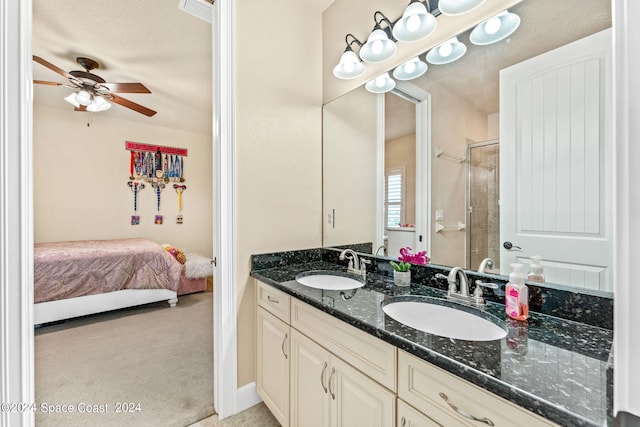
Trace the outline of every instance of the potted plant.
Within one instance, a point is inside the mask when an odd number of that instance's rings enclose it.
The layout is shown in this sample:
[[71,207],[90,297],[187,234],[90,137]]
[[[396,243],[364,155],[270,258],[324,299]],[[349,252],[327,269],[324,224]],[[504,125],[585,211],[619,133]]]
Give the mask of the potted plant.
[[410,268],[411,264],[408,262],[398,262],[390,261],[390,263],[394,269],[394,284],[397,286],[410,286],[411,275]]
[[400,249],[400,255],[398,258],[399,262],[391,261],[389,262],[394,269],[394,282],[396,286],[410,286],[411,276],[410,270],[411,264],[423,265],[428,263],[430,259],[427,255],[426,251],[421,251],[417,253],[413,254],[410,247],[405,247]]

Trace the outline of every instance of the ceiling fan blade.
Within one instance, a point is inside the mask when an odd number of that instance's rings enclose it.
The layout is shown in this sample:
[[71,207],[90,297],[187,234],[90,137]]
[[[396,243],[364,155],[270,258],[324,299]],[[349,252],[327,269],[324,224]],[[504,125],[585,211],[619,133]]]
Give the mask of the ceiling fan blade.
[[113,102],[120,105],[133,110],[150,117],[156,114],[157,112],[134,102],[114,94],[111,94],[112,99],[110,100]]
[[62,86],[63,84],[63,83],[47,81],[39,80],[33,80],[33,83],[36,84],[50,85],[57,86]]
[[151,93],[151,91],[141,83],[104,83],[100,85],[107,87],[111,93]]
[[68,79],[73,77],[70,74],[56,66],[47,61],[42,58],[35,55],[33,55],[33,60],[38,63],[48,68],[62,76]]

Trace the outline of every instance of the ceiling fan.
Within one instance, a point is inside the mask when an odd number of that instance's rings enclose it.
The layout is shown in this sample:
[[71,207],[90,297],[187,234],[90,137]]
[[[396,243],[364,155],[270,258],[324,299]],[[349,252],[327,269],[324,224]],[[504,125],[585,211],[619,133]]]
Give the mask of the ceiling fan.
[[39,80],[34,80],[34,84],[38,84],[68,87],[79,90],[64,99],[75,106],[76,111],[102,111],[110,108],[110,101],[150,117],[156,114],[155,111],[115,94],[118,93],[150,93],[152,92],[141,83],[109,83],[99,76],[91,73],[91,70],[99,68],[99,64],[94,60],[84,57],[77,57],[75,61],[87,71],[76,70],[67,72],[40,57],[34,55],[33,60],[55,72],[68,80],[68,83],[63,83]]

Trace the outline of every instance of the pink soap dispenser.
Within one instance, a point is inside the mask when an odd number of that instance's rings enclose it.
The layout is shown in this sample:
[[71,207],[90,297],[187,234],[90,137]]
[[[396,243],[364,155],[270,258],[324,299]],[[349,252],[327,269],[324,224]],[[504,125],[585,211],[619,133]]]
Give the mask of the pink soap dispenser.
[[509,274],[509,282],[506,286],[505,305],[505,309],[508,316],[517,320],[526,320],[528,317],[528,289],[525,283],[525,276],[522,270],[524,265],[517,263],[513,263],[511,266],[513,271]]

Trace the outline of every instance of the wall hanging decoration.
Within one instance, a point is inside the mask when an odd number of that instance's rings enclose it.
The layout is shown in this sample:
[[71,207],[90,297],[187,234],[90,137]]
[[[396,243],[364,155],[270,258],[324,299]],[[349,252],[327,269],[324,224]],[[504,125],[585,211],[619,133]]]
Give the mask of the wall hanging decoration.
[[[133,211],[137,213],[137,198],[138,192],[145,188],[144,183],[133,181],[128,181],[128,185],[133,193]],[[131,221],[131,225],[139,225],[139,216],[133,215]]]
[[[162,146],[126,141],[125,146],[126,150],[130,151],[129,162],[129,179],[128,184],[134,194],[134,212],[137,212],[137,193],[144,188],[144,182],[148,183],[154,189],[156,196],[156,209],[160,214],[161,202],[161,194],[166,185],[172,182],[185,182],[184,173],[184,159],[187,155],[187,149],[183,148]],[[182,224],[182,192],[187,189],[185,185],[174,184],[178,197],[178,210],[177,223]],[[155,215],[154,224],[163,224],[162,215]],[[139,224],[139,216],[135,222],[133,216],[131,222],[133,226]]]
[[187,189],[186,185],[176,184],[174,184],[173,187],[176,191],[177,195],[178,207],[178,214],[176,218],[176,223],[178,224],[182,224],[183,222],[182,207],[182,193]]

